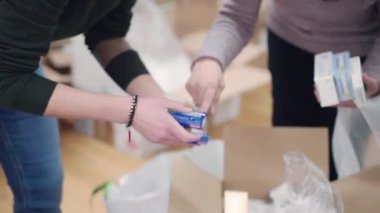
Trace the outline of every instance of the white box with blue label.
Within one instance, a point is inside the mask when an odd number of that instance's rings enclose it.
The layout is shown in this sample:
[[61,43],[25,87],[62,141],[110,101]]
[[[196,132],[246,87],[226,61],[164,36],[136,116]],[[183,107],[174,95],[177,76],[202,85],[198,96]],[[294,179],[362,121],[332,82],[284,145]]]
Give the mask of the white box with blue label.
[[335,105],[339,103],[339,101],[334,80],[333,69],[333,52],[326,52],[324,53],[320,53],[315,56],[314,69],[314,80],[316,88],[319,94],[320,102],[321,106],[323,107]]
[[355,104],[359,107],[366,103],[367,99],[364,84],[362,78],[362,71],[361,62],[359,57],[353,57],[352,59],[351,57],[352,75],[352,80],[353,88],[355,96],[355,101],[354,99]]
[[350,52],[343,52],[335,54],[331,52],[325,52],[315,55],[314,68],[314,83],[319,95],[320,103],[321,107],[326,107],[338,105],[340,102],[353,101],[358,106],[360,106],[366,102],[366,97],[363,80],[362,79],[362,71],[360,59],[359,57],[350,58]]
[[343,52],[335,54],[334,53],[333,60],[333,73],[337,91],[340,102],[354,100],[355,96],[354,95],[352,82],[351,63],[350,58],[350,54],[347,52]]

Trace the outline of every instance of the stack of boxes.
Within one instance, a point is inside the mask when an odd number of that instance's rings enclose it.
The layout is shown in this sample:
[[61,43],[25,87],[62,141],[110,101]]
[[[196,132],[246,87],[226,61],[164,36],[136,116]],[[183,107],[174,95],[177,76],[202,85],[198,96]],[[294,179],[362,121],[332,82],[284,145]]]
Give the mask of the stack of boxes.
[[366,95],[362,77],[362,71],[360,59],[359,57],[350,58],[350,53],[345,52],[334,54],[331,52],[325,52],[316,55],[314,65],[314,80],[316,88],[318,92],[321,106],[324,107],[334,106],[347,101],[353,101],[359,107],[366,102]]

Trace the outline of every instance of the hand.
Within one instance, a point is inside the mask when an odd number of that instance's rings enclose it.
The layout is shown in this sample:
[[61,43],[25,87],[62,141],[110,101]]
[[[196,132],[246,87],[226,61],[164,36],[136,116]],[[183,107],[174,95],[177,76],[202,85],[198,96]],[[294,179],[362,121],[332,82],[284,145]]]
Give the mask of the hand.
[[375,96],[378,95],[379,91],[380,91],[380,87],[379,83],[376,78],[371,77],[366,73],[364,73],[363,76],[363,81],[366,88],[366,92],[367,96],[368,97],[370,98]]
[[[370,98],[377,95],[380,91],[380,87],[379,83],[375,78],[371,77],[366,73],[364,73],[363,76],[363,82],[366,88],[366,92],[367,98]],[[340,103],[336,106],[338,107],[342,107],[355,108],[357,107],[354,101],[347,101]],[[314,88],[314,93],[318,101],[319,103],[320,101],[319,94],[317,90],[315,89]]]
[[225,86],[222,69],[218,62],[212,59],[206,58],[199,61],[194,65],[191,76],[187,83],[186,87],[188,91],[192,97],[195,105],[203,111],[208,112],[214,113],[221,94]]
[[191,143],[189,142],[199,141],[201,136],[190,133],[181,126],[175,120],[168,112],[169,109],[182,112],[190,112],[192,109],[185,106],[179,103],[162,98],[140,97],[137,106],[133,123],[133,127],[140,133],[149,140],[155,143],[166,144]]

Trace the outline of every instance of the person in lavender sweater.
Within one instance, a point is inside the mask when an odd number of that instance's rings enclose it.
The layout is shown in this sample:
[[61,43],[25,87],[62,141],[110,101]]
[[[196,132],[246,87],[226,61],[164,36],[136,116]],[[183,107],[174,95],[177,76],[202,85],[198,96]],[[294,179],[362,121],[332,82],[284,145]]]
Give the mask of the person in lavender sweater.
[[[337,179],[331,151],[331,139],[337,108],[321,108],[314,94],[313,71],[314,54],[325,51],[331,51],[335,52],[348,51],[353,55],[362,57],[364,74],[363,78],[369,98],[377,95],[379,91],[380,69],[380,39],[379,35],[380,25],[380,1],[374,0],[316,0],[312,1],[298,0],[269,0],[269,13],[267,21],[268,31],[269,66],[272,76],[272,83],[273,109],[272,122],[274,126],[305,126],[328,127],[330,142],[330,180]],[[213,112],[224,87],[223,72],[235,57],[249,41],[254,31],[261,0],[225,0],[224,4],[219,13],[203,45],[194,60],[192,68],[192,75],[187,84],[187,88],[197,106],[203,110]]]

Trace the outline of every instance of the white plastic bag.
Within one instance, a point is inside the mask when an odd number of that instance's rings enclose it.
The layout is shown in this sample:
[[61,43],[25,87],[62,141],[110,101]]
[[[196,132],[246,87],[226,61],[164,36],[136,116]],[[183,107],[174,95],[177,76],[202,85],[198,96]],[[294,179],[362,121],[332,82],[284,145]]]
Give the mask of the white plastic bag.
[[380,95],[376,97],[372,98],[365,104],[359,108],[363,115],[378,145],[380,146],[380,118]]
[[343,178],[359,172],[364,166],[364,160],[366,156],[368,146],[368,142],[370,135],[373,135],[378,145],[380,145],[380,97],[370,98],[365,104],[356,109],[342,108],[338,108],[338,114],[336,119],[333,137],[333,155],[339,178]]
[[301,153],[297,152],[289,152],[284,155],[285,168],[285,182],[275,189],[271,191],[270,196],[272,203],[269,204],[258,200],[253,200],[250,204],[250,212],[253,213],[331,213],[343,213],[343,205],[341,199],[323,173],[319,168]]
[[174,159],[184,156],[188,157],[193,163],[208,173],[218,178],[222,178],[223,168],[224,142],[216,141],[211,141],[205,146],[195,147],[189,151],[181,151],[162,154],[130,174],[128,174],[120,178],[118,184],[112,184],[107,186],[104,193],[104,201],[109,213],[167,213],[169,201],[170,183],[171,172]]
[[169,199],[170,177],[171,161],[167,158],[162,157],[150,162],[139,169],[129,176],[123,176],[119,181],[119,185],[112,184],[107,190],[105,200],[108,212],[113,213],[151,213],[153,209],[157,213],[167,213]]
[[131,26],[126,39],[133,49],[138,50],[139,54],[153,77],[165,92],[173,91],[184,85],[190,76],[190,65],[191,61],[189,57],[182,48],[176,35],[170,25],[164,13],[154,0],[141,0],[136,2],[136,4],[133,9],[133,16]]
[[370,133],[369,128],[360,110],[356,109],[343,108],[338,110],[337,117],[335,123],[333,138],[333,152],[334,160],[339,178],[343,178],[351,175],[360,171],[363,166],[364,162],[365,151],[368,144],[368,140]]

